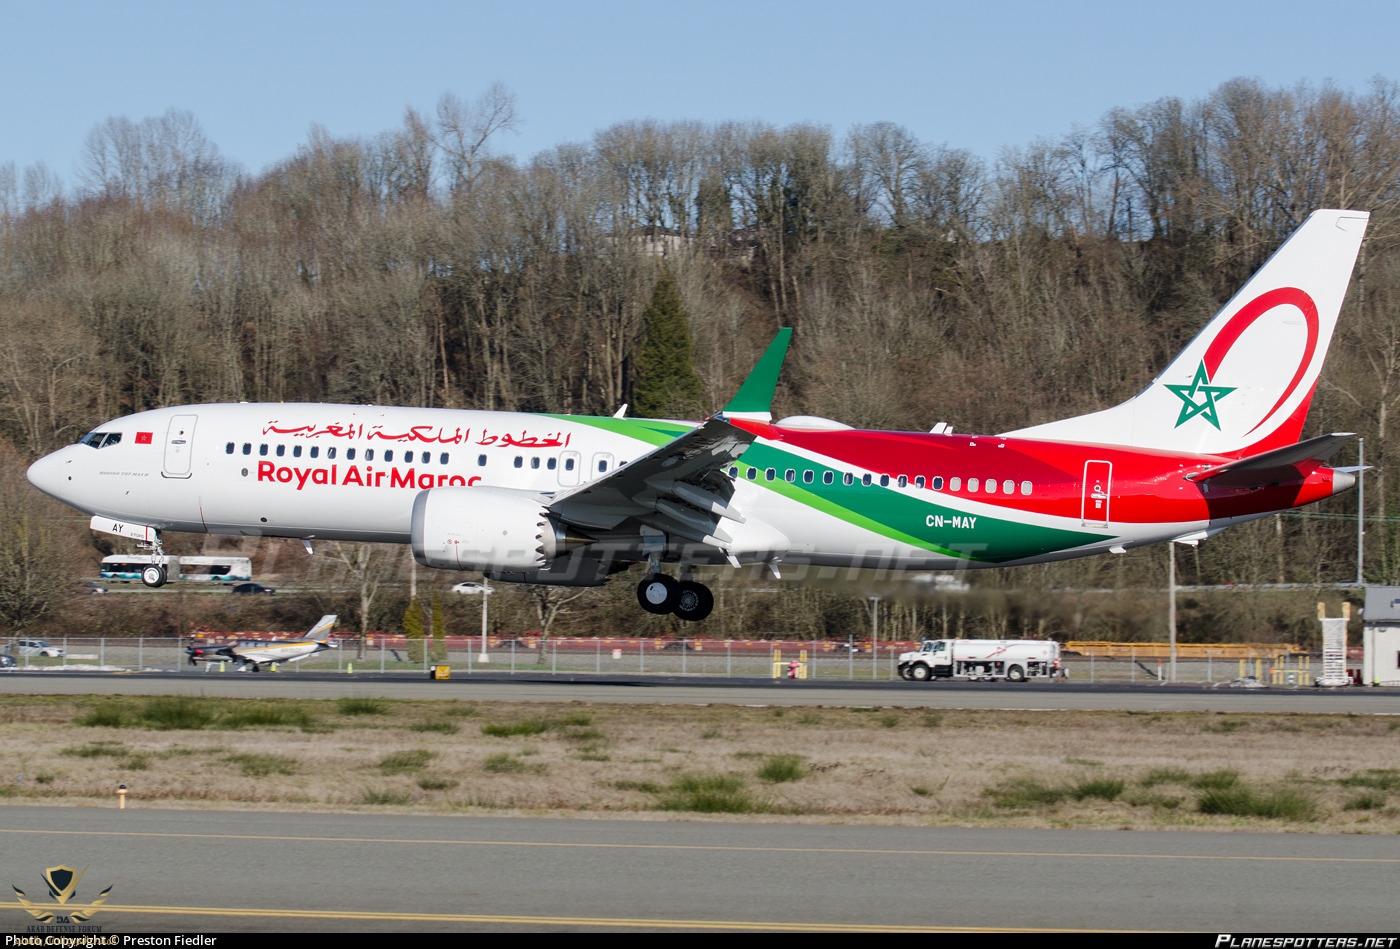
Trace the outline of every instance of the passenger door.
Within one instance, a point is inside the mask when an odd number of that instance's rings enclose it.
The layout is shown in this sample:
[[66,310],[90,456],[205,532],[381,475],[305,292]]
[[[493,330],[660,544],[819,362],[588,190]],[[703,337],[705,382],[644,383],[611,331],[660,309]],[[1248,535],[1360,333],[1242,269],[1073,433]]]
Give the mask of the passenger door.
[[1112,464],[1107,461],[1092,460],[1085,463],[1081,508],[1081,522],[1083,526],[1090,527],[1107,528],[1110,516]]
[[172,417],[167,431],[162,475],[168,478],[189,478],[191,474],[193,439],[197,415],[179,415]]

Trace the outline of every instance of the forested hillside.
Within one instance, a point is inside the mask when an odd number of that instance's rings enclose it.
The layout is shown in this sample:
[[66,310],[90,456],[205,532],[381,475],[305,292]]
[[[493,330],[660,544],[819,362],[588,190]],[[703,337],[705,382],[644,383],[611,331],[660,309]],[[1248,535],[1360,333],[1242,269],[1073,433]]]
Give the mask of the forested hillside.
[[[1369,90],[1277,89],[1237,79],[1199,101],[1166,100],[1110,111],[1095,126],[986,157],[914,138],[898,125],[880,121],[851,128],[644,121],[624,123],[519,162],[499,157],[500,136],[517,122],[512,95],[498,86],[471,103],[446,95],[432,112],[407,111],[402,125],[367,140],[337,140],[315,130],[293,156],[258,175],[240,171],[184,112],[138,121],[115,117],[93,129],[74,179],[0,164],[0,427],[9,471],[110,417],[162,405],[221,400],[319,400],[609,414],[633,398],[647,305],[663,272],[673,277],[689,319],[705,409],[722,404],[779,326],[796,330],[776,413],[826,415],[857,426],[924,430],[943,420],[966,432],[996,432],[1104,407],[1136,393],[1313,208],[1369,209],[1373,219],[1306,432],[1357,431],[1366,437],[1369,580],[1400,583],[1400,534],[1390,520],[1400,488],[1388,475],[1390,410],[1400,399],[1400,85],[1378,79]],[[1355,495],[1345,495],[1309,512],[1234,529],[1181,558],[1185,583],[1321,583],[1355,576]],[[979,582],[1014,589],[1161,587],[1165,552],[1154,550],[1075,564],[989,574]],[[10,526],[57,516],[24,485],[2,505]],[[802,621],[838,635],[862,623],[857,600],[850,621]],[[591,631],[587,597],[558,621]],[[90,544],[65,520],[57,546]],[[1056,613],[1042,631],[1075,625]]]

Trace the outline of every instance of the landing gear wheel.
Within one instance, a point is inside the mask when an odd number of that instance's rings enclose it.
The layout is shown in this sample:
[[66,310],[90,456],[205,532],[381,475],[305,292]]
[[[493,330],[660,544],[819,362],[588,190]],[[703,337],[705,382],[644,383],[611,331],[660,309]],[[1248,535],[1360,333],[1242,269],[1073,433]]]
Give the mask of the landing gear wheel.
[[665,574],[650,574],[640,582],[637,588],[637,598],[640,606],[649,613],[664,615],[674,612],[679,597],[680,583]]
[[714,605],[713,595],[705,585],[690,580],[679,583],[679,590],[674,612],[677,617],[685,621],[696,622],[704,619],[712,612]]
[[909,670],[908,677],[914,681],[927,681],[930,677],[930,670],[928,666],[921,663],[913,665]]
[[1025,673],[1022,667],[1017,665],[1013,665],[1008,668],[1007,673],[1007,679],[1011,682],[1021,682],[1025,681],[1026,677]]
[[142,583],[149,587],[156,588],[163,586],[167,581],[167,576],[165,568],[159,565],[151,565],[144,568],[141,575]]

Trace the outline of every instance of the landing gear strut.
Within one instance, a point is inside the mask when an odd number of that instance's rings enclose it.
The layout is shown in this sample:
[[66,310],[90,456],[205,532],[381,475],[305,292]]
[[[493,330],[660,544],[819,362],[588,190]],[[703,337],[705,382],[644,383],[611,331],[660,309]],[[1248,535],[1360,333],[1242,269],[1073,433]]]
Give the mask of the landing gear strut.
[[142,570],[141,579],[144,585],[154,588],[159,588],[167,582],[167,571],[164,563],[163,548],[159,531],[152,531],[152,542],[140,545],[151,550],[151,564]]
[[705,585],[691,580],[677,581],[667,575],[659,573],[650,573],[637,586],[637,598],[640,606],[646,611],[657,615],[674,614],[682,620],[693,622],[703,620],[712,612],[714,604],[713,594]]

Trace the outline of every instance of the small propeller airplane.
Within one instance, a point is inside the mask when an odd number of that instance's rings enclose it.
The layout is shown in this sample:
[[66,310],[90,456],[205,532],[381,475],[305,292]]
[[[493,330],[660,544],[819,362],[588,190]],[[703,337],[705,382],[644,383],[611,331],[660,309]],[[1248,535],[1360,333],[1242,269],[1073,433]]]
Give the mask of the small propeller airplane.
[[240,663],[238,671],[262,672],[262,667],[278,663],[289,663],[302,660],[317,653],[338,647],[326,639],[338,619],[337,614],[326,614],[316,623],[302,640],[265,640],[241,639],[222,645],[192,646],[186,650],[189,664],[232,662]]
[[38,489],[88,514],[93,529],[135,539],[152,552],[142,582],[163,585],[163,531],[299,538],[310,553],[315,539],[409,544],[418,564],[442,569],[480,571],[494,581],[593,586],[635,563],[647,564],[636,594],[641,609],[694,622],[710,615],[715,598],[691,573],[694,566],[799,565],[924,571],[1008,567],[1111,553],[1163,542],[1194,543],[1233,525],[1303,506],[1354,487],[1357,469],[1326,465],[1353,434],[1335,433],[1299,440],[1370,216],[1358,210],[1314,211],[1156,379],[1134,398],[1103,411],[995,435],[960,435],[942,421],[929,432],[863,431],[830,419],[802,415],[773,422],[770,407],[791,331],[782,329],[729,404],[704,422],[327,404],[217,404],[156,409],[113,420],[31,465],[27,477]]

